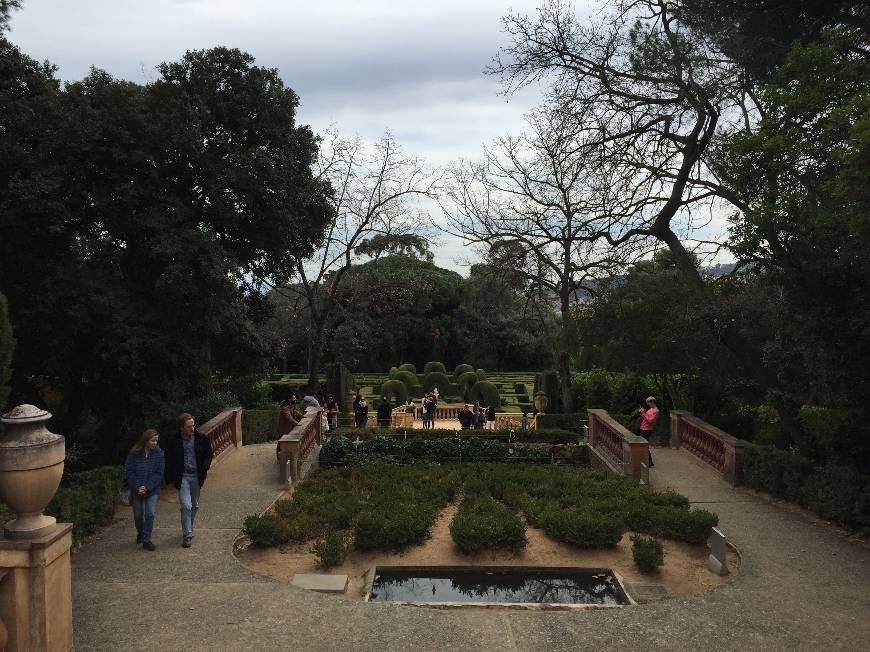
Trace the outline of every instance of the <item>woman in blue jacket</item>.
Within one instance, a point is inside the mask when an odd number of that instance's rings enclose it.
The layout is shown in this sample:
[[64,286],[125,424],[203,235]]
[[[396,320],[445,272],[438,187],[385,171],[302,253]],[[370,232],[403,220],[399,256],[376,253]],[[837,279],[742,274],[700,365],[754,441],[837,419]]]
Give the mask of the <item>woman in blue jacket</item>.
[[143,549],[153,551],[155,547],[151,540],[158,499],[164,472],[164,453],[158,445],[159,434],[156,430],[147,429],[127,455],[125,466],[125,477],[131,491],[131,501],[137,533],[137,543],[142,543]]

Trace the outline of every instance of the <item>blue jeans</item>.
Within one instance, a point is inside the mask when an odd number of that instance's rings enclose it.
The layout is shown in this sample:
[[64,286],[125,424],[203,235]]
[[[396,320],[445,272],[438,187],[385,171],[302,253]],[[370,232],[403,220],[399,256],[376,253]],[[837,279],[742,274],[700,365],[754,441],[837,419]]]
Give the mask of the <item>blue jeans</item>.
[[182,477],[181,486],[179,490],[179,495],[182,535],[184,539],[193,537],[193,525],[198,508],[198,504],[200,492],[200,487],[197,474],[185,474]]
[[150,542],[152,534],[159,494],[155,492],[151,495],[144,496],[140,496],[137,492],[131,491],[131,503],[133,511],[135,526],[138,534],[142,537],[142,541],[146,543]]

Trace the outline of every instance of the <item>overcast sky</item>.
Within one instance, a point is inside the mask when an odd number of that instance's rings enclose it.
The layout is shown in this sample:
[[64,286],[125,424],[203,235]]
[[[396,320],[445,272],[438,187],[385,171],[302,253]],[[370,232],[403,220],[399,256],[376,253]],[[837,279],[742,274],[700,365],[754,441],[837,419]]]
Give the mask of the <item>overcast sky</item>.
[[[36,59],[50,61],[59,67],[59,76],[65,80],[81,79],[93,64],[117,77],[143,83],[155,77],[158,63],[179,60],[185,51],[223,45],[240,48],[255,56],[257,64],[278,69],[284,81],[301,96],[299,121],[321,131],[334,122],[341,132],[376,139],[389,128],[407,150],[438,166],[461,157],[478,157],[483,143],[522,127],[522,116],[538,99],[537,88],[506,102],[496,80],[483,75],[483,69],[506,41],[499,19],[511,9],[532,14],[540,0],[424,0],[397,2],[382,0],[81,0],[24,0],[23,10],[13,13],[11,40]],[[469,254],[458,243],[446,241],[436,250],[436,263],[457,269],[456,258]]]

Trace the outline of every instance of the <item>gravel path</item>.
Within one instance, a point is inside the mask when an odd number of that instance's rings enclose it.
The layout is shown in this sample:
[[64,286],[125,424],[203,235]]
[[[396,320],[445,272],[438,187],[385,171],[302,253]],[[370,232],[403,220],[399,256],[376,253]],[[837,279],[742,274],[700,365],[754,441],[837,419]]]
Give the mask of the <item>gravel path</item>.
[[487,610],[443,610],[360,603],[300,590],[253,574],[235,561],[230,548],[245,516],[266,507],[280,492],[274,462],[274,445],[263,444],[234,451],[212,471],[204,489],[193,548],[181,549],[177,503],[160,502],[154,541],[159,550],[151,554],[137,548],[128,512],[119,510],[119,520],[93,538],[73,558],[74,627],[77,650],[267,650],[271,649],[368,650],[650,650],[857,650],[870,649],[870,549],[798,509],[728,486],[706,467],[683,451],[658,450],[651,480],[657,488],[673,487],[697,504],[720,514],[720,526],[744,555],[741,570],[729,583],[707,592],[631,608],[577,612],[538,612]]

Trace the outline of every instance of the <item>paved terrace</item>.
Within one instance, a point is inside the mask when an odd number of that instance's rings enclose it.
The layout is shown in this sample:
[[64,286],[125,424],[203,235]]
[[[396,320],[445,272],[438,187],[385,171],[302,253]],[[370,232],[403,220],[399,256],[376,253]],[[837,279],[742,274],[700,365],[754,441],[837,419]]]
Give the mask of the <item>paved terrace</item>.
[[230,548],[245,515],[266,507],[278,494],[273,443],[235,450],[212,471],[204,489],[193,548],[181,549],[177,504],[161,501],[155,535],[156,553],[143,552],[135,544],[129,510],[120,509],[118,521],[95,536],[73,558],[74,627],[77,650],[378,650],[654,650],[815,650],[858,650],[870,648],[870,550],[800,510],[730,487],[685,451],[657,450],[652,478],[656,488],[674,487],[697,504],[719,513],[721,526],[743,553],[742,571],[724,586],[702,593],[631,608],[577,612],[534,612],[490,610],[441,610],[354,602],[305,591],[250,573],[235,560]]

